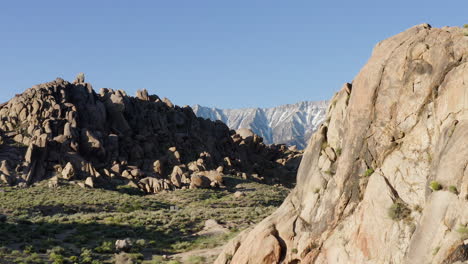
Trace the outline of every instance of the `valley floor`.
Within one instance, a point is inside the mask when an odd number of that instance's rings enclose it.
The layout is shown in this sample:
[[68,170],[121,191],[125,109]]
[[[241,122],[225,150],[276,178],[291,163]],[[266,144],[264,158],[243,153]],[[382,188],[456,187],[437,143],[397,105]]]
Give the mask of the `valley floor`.
[[[84,189],[76,185],[66,184],[54,189],[48,188],[46,181],[28,189],[0,186],[0,263],[88,263],[92,264],[113,263],[117,260],[132,259],[134,263],[208,263],[213,261],[221,246],[241,231],[257,223],[270,214],[280,205],[289,192],[287,188],[280,186],[272,186],[228,176],[225,177],[226,189],[214,190],[196,189],[192,190],[181,190],[153,195],[143,195],[139,190],[126,186],[116,186],[112,190],[94,189]],[[134,245],[129,253],[118,256],[115,251],[115,241],[130,238]],[[244,196],[233,194],[238,191],[243,192]]]

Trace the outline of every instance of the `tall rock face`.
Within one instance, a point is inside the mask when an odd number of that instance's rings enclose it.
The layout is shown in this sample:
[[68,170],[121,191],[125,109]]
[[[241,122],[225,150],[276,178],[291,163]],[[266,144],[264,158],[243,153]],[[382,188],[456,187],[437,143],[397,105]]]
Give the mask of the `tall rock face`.
[[292,104],[269,108],[222,109],[205,107],[196,105],[192,108],[197,116],[214,120],[220,120],[225,123],[232,129],[248,128],[263,138],[266,144],[281,144],[294,145],[301,149],[305,148],[308,140],[324,120],[328,101],[324,101],[310,102],[306,101],[295,104]]
[[423,23],[377,44],[370,59],[351,84],[346,84],[332,99],[328,109],[326,121],[313,136],[306,150],[298,172],[296,187],[277,211],[250,231],[244,232],[226,246],[216,263],[448,263],[461,263],[468,260],[468,147],[468,39],[458,27],[447,27],[438,29]]
[[161,99],[155,95],[148,95],[146,90],[138,91],[136,97],[127,96],[124,91],[101,89],[99,94],[95,92],[90,84],[84,82],[84,75],[80,74],[73,84],[59,78],[53,82],[37,85],[16,96],[7,103],[0,105],[0,155],[1,161],[0,180],[9,184],[17,184],[28,185],[54,176],[74,181],[86,181],[88,186],[98,186],[114,180],[125,181],[150,193],[177,188],[197,188],[218,187],[223,185],[222,174],[236,174],[254,178],[268,182],[280,182],[291,183],[302,155],[300,151],[289,149],[284,145],[265,146],[260,137],[248,131],[242,131],[241,135],[230,129],[220,121],[211,121],[196,117],[191,108],[174,106],[168,99]]

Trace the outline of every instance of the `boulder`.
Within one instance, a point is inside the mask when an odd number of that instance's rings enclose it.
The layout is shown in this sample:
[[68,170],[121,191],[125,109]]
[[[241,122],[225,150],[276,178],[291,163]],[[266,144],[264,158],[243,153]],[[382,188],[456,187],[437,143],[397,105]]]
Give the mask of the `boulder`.
[[121,252],[128,252],[132,249],[133,245],[133,244],[130,238],[125,238],[127,239],[117,240],[116,239],[115,246],[116,251]]
[[162,191],[169,190],[173,189],[173,185],[168,181],[163,179],[159,179],[151,177],[148,177],[143,179],[138,182],[138,186],[144,191],[147,193],[158,193]]
[[163,168],[162,164],[160,160],[156,160],[153,164],[153,168],[154,172],[160,175],[163,175]]
[[209,188],[211,183],[210,179],[203,175],[192,174],[191,179],[190,188],[195,188],[193,189],[200,188]]
[[137,262],[128,254],[124,252],[122,252],[120,253],[115,255],[115,264],[136,264]]
[[255,135],[252,130],[246,128],[242,128],[237,130],[236,129],[236,134],[238,134],[241,138],[245,140],[245,139],[252,138],[253,140],[254,135]]
[[69,180],[74,178],[75,174],[75,170],[73,166],[69,161],[62,170],[61,173],[62,178]]
[[183,173],[182,169],[178,166],[174,166],[171,175],[171,181],[174,186],[180,188],[182,185],[182,179]]
[[87,187],[92,188],[94,188],[94,181],[92,177],[87,177],[84,183]]
[[236,191],[234,194],[235,199],[236,198],[240,198],[245,196],[245,193],[240,191]]
[[74,83],[77,84],[84,84],[85,82],[85,74],[83,73],[79,73],[76,77]]
[[58,176],[55,176],[51,178],[48,182],[48,187],[51,188],[55,188],[59,187],[59,180]]

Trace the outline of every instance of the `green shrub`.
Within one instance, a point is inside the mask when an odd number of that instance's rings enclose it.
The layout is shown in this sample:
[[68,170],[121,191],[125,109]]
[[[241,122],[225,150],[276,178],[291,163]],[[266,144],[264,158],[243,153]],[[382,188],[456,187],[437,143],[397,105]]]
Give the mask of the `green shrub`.
[[206,263],[206,259],[204,257],[198,256],[190,256],[188,259],[188,263],[193,264],[201,264]]
[[408,218],[410,216],[411,212],[411,211],[404,203],[400,202],[395,202],[388,210],[388,215],[392,220],[397,221]]
[[58,253],[53,252],[49,254],[49,260],[51,260],[53,264],[64,264],[65,262],[65,260],[64,256]]
[[294,254],[297,254],[298,253],[298,249],[296,248],[294,248],[290,251]]
[[324,150],[329,146],[328,143],[329,142],[324,141],[323,143],[322,141],[321,149]]
[[460,226],[457,230],[457,232],[461,234],[463,240],[468,239],[468,226],[466,225],[460,225]]
[[70,256],[69,259],[70,262],[74,263],[78,263],[79,259],[79,257],[75,256]]
[[440,248],[440,246],[439,246],[435,248],[434,249],[432,255],[434,256],[439,252]]
[[433,191],[437,191],[442,189],[442,185],[436,181],[432,181],[429,186]]
[[23,253],[30,254],[34,252],[34,247],[31,245],[26,245],[23,251]]
[[448,187],[448,190],[453,193],[457,195],[458,195],[458,191],[456,187],[456,186],[451,185],[451,186]]
[[464,28],[468,28],[468,24],[464,24]]
[[363,176],[365,177],[369,177],[370,176],[374,173],[374,169],[370,168],[365,171]]
[[98,253],[112,253],[114,250],[113,243],[110,241],[104,241],[101,245],[101,246],[95,248],[95,251]]
[[339,158],[340,154],[341,156],[342,150],[341,148],[337,148],[335,151],[336,154]]
[[92,253],[90,249],[83,248],[80,256],[81,262],[82,263],[89,264],[87,263],[92,263],[93,259]]
[[143,249],[146,247],[147,243],[148,242],[144,239],[139,239],[135,241],[135,245],[140,248]]

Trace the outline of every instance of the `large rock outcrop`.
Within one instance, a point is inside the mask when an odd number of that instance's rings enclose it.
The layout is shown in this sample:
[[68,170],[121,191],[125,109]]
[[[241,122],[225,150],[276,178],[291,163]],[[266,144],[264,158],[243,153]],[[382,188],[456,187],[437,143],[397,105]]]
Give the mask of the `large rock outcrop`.
[[[80,74],[72,84],[59,78],[52,82],[37,85],[16,96],[7,103],[0,105],[0,156],[1,160],[0,180],[8,184],[17,184],[28,185],[54,176],[79,183],[85,180],[84,186],[102,186],[114,179],[118,182],[126,182],[148,192],[156,192],[178,188],[218,187],[223,185],[223,174],[250,175],[254,178],[273,183],[277,182],[292,183],[303,152],[288,149],[285,145],[265,145],[259,136],[252,134],[248,137],[243,137],[219,121],[215,122],[196,117],[191,108],[174,106],[168,99],[161,99],[155,95],[149,95],[146,90],[139,91],[136,97],[127,96],[123,90],[101,89],[98,95],[90,84],[85,82],[84,74]],[[198,183],[192,183],[190,179],[197,179]]]
[[369,61],[351,84],[347,84],[332,98],[328,111],[327,120],[309,142],[299,169],[296,187],[278,210],[249,232],[245,232],[228,244],[215,263],[334,263],[461,263],[468,260],[468,128],[468,39],[458,27],[447,27],[438,29],[423,23],[377,44]]

